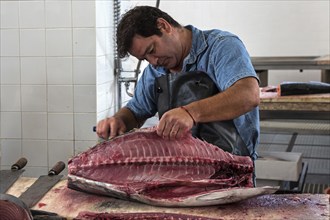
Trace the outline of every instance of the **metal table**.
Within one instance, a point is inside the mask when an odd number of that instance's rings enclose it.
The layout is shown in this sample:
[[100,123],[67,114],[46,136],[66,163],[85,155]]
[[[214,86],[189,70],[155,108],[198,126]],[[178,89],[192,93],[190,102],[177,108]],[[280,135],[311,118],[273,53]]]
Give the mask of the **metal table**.
[[330,54],[325,56],[301,56],[293,57],[295,56],[272,57],[251,57],[251,60],[256,72],[260,79],[260,87],[264,87],[268,85],[268,70],[298,70],[302,71],[306,69],[321,70],[321,81],[323,82],[330,83]]

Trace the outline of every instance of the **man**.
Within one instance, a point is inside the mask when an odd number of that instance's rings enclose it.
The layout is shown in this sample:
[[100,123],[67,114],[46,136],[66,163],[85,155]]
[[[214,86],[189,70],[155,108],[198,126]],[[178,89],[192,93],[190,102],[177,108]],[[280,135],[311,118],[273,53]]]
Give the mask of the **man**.
[[255,150],[259,137],[259,116],[258,112],[259,96],[259,90],[258,79],[251,63],[250,58],[243,44],[238,37],[230,33],[219,30],[202,31],[190,25],[183,27],[166,13],[156,8],[147,6],[137,6],[124,14],[117,28],[117,41],[118,53],[120,58],[131,55],[141,60],[146,60],[150,63],[145,69],[137,84],[134,96],[125,107],[121,108],[115,115],[99,122],[97,126],[97,134],[104,139],[115,137],[134,128],[142,126],[145,120],[153,116],[158,112],[160,118],[156,133],[166,139],[175,139],[181,137],[190,131],[197,137],[212,143],[233,154],[250,156],[254,160],[257,156]]

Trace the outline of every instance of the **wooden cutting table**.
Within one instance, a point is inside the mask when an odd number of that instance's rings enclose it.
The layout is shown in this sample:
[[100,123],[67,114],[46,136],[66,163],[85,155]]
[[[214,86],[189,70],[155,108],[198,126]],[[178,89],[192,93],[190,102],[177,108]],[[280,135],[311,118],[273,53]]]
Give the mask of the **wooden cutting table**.
[[268,76],[269,70],[298,70],[302,71],[308,69],[317,70],[321,70],[321,81],[323,82],[330,83],[330,55],[323,56],[301,56],[293,57],[295,56],[272,57],[250,57],[255,70],[258,75],[260,79],[260,87],[264,87],[268,85]]
[[260,118],[285,118],[298,119],[296,118],[305,119],[323,119],[330,120],[330,93],[326,94],[297,95],[284,96],[280,96],[275,92],[261,92],[260,97],[261,101],[259,106],[260,112]]
[[[128,213],[144,212],[173,213],[201,216],[218,219],[307,219],[315,219],[319,220],[326,219],[328,220],[330,216],[329,211],[329,195],[325,194],[297,194],[267,195],[261,196],[235,203],[208,207],[182,208],[172,208],[156,207],[139,203],[131,202],[113,198],[89,194],[72,190],[66,187],[67,180],[62,180],[49,191],[32,209],[54,212],[69,219],[74,218],[79,212],[86,211],[101,213],[121,212]],[[26,178],[22,177],[6,192],[17,197],[28,188],[36,179],[32,178]]]

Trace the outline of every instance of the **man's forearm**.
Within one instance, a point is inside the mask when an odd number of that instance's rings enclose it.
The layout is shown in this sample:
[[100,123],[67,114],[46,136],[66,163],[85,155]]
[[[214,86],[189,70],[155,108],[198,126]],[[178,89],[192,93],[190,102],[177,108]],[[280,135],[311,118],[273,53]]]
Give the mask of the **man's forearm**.
[[225,91],[211,97],[197,101],[187,105],[188,110],[193,116],[196,122],[206,122],[217,121],[230,120],[240,116],[251,110],[255,107],[259,105],[260,100],[259,95],[259,87],[256,79],[251,77],[240,80],[231,87]]

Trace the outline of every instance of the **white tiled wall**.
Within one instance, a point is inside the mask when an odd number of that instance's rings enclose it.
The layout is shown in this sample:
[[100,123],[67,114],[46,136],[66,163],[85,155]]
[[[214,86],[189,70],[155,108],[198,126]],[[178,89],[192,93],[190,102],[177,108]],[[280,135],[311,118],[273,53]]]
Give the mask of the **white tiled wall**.
[[97,123],[97,113],[101,111],[104,116],[109,114],[111,107],[108,103],[98,110],[96,94],[100,94],[105,104],[113,94],[113,89],[108,87],[114,84],[113,69],[112,61],[113,57],[113,37],[112,0],[29,0],[0,0],[1,16],[1,23],[0,30],[1,38],[0,62],[1,60],[0,91],[1,103],[0,110],[0,169],[7,168],[20,157],[24,155],[28,160],[25,175],[30,176],[44,175],[59,160],[66,162],[75,154],[83,151],[96,144],[97,138],[92,129]]

